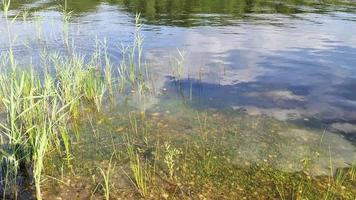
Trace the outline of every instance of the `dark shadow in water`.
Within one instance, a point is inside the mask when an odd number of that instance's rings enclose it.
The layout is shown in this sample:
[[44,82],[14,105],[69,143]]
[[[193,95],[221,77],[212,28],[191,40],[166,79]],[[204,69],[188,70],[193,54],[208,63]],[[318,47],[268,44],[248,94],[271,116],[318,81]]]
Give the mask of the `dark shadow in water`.
[[[346,80],[342,83],[338,84],[334,87],[336,89],[331,93],[334,95],[341,96],[345,98],[347,100],[352,101],[356,101],[356,78],[347,78],[349,79],[344,79]],[[348,109],[350,108],[344,107]]]
[[177,80],[173,77],[168,77],[169,81],[167,81],[165,86],[168,90],[168,93],[172,94],[176,93],[186,101],[197,108],[206,108],[210,107],[218,109],[223,109],[228,107],[241,106],[248,106],[253,105],[262,108],[277,108],[290,109],[303,108],[304,103],[301,101],[290,99],[283,100],[270,98],[262,98],[258,94],[267,93],[274,90],[282,91],[287,90],[297,93],[307,93],[308,88],[289,88],[282,85],[268,85],[256,82],[241,83],[230,85],[224,85],[202,82],[196,79],[183,79]]
[[292,17],[296,14],[303,13],[317,13],[322,14],[334,11],[354,12],[355,3],[349,3],[338,1],[332,1],[325,3],[316,1],[300,0],[286,0],[282,2],[275,0],[260,1],[256,0],[77,0],[73,1],[69,0],[65,4],[65,0],[51,0],[43,2],[36,0],[23,1],[19,0],[13,0],[11,10],[27,10],[31,13],[51,9],[56,9],[61,11],[67,3],[67,11],[73,11],[73,16],[80,16],[97,11],[98,7],[104,3],[110,5],[116,5],[121,9],[123,9],[133,14],[137,13],[141,13],[146,22],[150,24],[189,27],[207,25],[219,25],[217,26],[232,24],[231,20],[257,20],[261,21],[266,20],[266,16],[259,17],[253,14],[280,14]]
[[[309,86],[292,86],[277,84],[268,84],[256,82],[240,83],[229,85],[223,85],[205,82],[195,79],[177,79],[168,76],[165,85],[166,90],[164,94],[161,98],[161,102],[166,102],[176,98],[183,100],[185,104],[199,110],[211,109],[224,110],[236,110],[250,114],[249,109],[253,108],[252,112],[261,110],[260,114],[266,114],[274,117],[275,113],[293,111],[286,115],[289,117],[286,120],[295,124],[315,129],[334,129],[330,127],[332,123],[351,123],[355,124],[356,119],[337,119],[319,118],[318,113],[309,113],[308,98],[302,98],[311,94]],[[355,142],[356,140],[356,132],[347,133],[337,130],[341,133],[349,140]],[[356,112],[356,106],[344,108],[342,104],[338,104],[334,105],[341,110],[347,109],[348,112]],[[346,95],[351,95],[345,91],[348,89],[341,87],[340,93],[346,92]],[[355,98],[355,94],[350,98]],[[301,114],[298,117],[299,110]]]
[[170,25],[188,27],[200,25],[225,25],[229,24],[231,19],[246,19],[251,17],[250,14],[281,14],[291,16],[297,14],[306,12],[319,13],[326,13],[331,10],[336,9],[332,6],[338,6],[337,10],[348,10],[348,6],[354,3],[341,3],[341,1],[333,1],[327,4],[315,1],[301,0],[287,0],[283,1],[269,0],[265,1],[251,0],[174,0],[170,1],[164,0],[122,0],[128,11],[136,13],[138,12],[143,14],[148,23],[164,25]]
[[[167,95],[161,97],[164,102],[171,98],[182,98],[188,105],[198,109],[205,109],[212,108],[220,110],[229,109],[239,110],[252,114],[265,114],[281,120],[287,120],[300,125],[320,129],[333,129],[334,125],[346,124],[347,131],[338,128],[349,140],[356,141],[356,77],[355,59],[356,49],[352,47],[342,46],[336,46],[331,48],[321,49],[315,49],[301,48],[288,51],[277,51],[268,56],[261,56],[257,54],[258,59],[250,65],[240,58],[240,50],[233,50],[226,53],[227,61],[234,64],[227,66],[227,70],[239,74],[239,69],[250,70],[253,75],[255,67],[263,70],[253,81],[245,82],[239,82],[239,76],[229,75],[228,80],[237,80],[228,84],[219,84],[215,81],[203,81],[195,79],[182,79],[178,80],[173,77],[168,77],[164,87],[167,88]],[[216,76],[220,73],[213,72]],[[350,132],[350,126],[354,126]]]

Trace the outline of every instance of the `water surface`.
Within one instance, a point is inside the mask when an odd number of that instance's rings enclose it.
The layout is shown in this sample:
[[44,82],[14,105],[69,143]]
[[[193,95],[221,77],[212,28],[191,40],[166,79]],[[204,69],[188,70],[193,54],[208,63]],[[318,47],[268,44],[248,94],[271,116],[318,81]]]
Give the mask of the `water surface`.
[[[40,55],[40,49],[45,47],[51,51],[65,51],[66,47],[63,43],[63,32],[68,29],[70,39],[75,45],[77,50],[85,54],[91,53],[95,44],[95,38],[107,41],[109,55],[117,62],[121,60],[120,45],[132,43],[135,21],[135,14],[140,12],[144,25],[142,31],[145,40],[144,47],[145,51],[144,56],[149,70],[152,75],[156,94],[147,108],[154,111],[171,106],[172,102],[182,102],[192,110],[212,110],[219,112],[235,112],[257,117],[264,116],[304,128],[319,136],[326,130],[332,135],[330,141],[348,149],[340,149],[341,164],[349,163],[355,148],[353,144],[356,138],[356,8],[355,2],[289,0],[285,1],[231,0],[116,0],[79,0],[70,2],[47,0],[32,0],[30,1],[13,1],[10,12],[11,19],[17,16],[10,28],[13,50],[27,62],[30,57],[35,64]],[[0,50],[5,50],[10,47],[5,20],[0,17]],[[71,12],[69,28],[63,21],[63,8]],[[305,136],[306,132],[291,130],[286,132],[296,138]],[[173,109],[169,113],[180,113]]]

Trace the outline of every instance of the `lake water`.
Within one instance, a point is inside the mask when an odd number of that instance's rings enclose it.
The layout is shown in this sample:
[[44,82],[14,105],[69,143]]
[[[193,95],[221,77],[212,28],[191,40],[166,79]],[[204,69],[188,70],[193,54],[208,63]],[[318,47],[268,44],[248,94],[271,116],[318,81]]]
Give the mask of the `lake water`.
[[[150,70],[157,72],[156,87],[161,88],[170,83],[168,77],[172,72],[170,63],[174,57],[179,57],[177,49],[184,54],[184,74],[182,78],[200,79],[199,89],[193,88],[194,97],[201,101],[202,106],[221,108],[244,109],[252,115],[265,114],[281,120],[297,120],[307,118],[335,128],[344,133],[351,139],[355,137],[356,123],[356,36],[356,9],[351,5],[335,5],[321,4],[304,1],[282,3],[277,1],[256,1],[228,0],[222,2],[214,1],[162,1],[158,0],[142,1],[70,1],[67,8],[73,12],[70,27],[70,33],[78,49],[89,52],[94,46],[94,36],[108,41],[111,56],[119,59],[120,55],[117,46],[128,43],[132,40],[135,13],[140,11],[145,24],[143,29],[145,54]],[[26,51],[23,45],[36,49],[41,36],[50,49],[60,49],[62,28],[61,5],[59,1],[31,1],[24,3],[15,1],[11,11],[13,15],[25,10],[29,15],[26,23],[21,22],[22,13],[12,29],[16,41],[15,50],[27,56],[34,50]],[[42,35],[38,36],[33,18],[39,18],[43,26]],[[8,48],[6,36],[4,28],[1,32],[0,45],[1,49]],[[4,20],[0,20],[1,27],[5,27]]]
[[[336,147],[335,165],[341,167],[351,163],[355,154],[356,128],[356,2],[340,3],[335,2],[321,3],[317,1],[293,0],[282,1],[234,0],[77,0],[68,2],[67,9],[72,11],[69,26],[69,38],[75,45],[77,50],[84,54],[93,52],[95,38],[107,41],[109,55],[116,63],[121,60],[120,45],[132,43],[135,24],[135,14],[140,12],[143,23],[142,34],[144,38],[144,59],[153,78],[153,84],[156,92],[145,108],[162,116],[173,114],[176,122],[183,114],[175,102],[184,102],[184,106],[192,110],[225,113],[229,121],[231,113],[242,113],[253,119],[266,118],[295,127],[285,130],[285,137],[301,139],[295,146],[317,140],[326,131],[329,142]],[[12,49],[27,62],[31,57],[35,60],[39,58],[41,48],[46,47],[50,50],[66,52],[62,40],[64,26],[62,12],[64,2],[51,0],[30,0],[25,2],[16,0],[12,4],[9,15],[13,17],[18,15],[11,27]],[[10,47],[4,18],[0,18],[0,52]],[[247,151],[253,161],[256,154]],[[320,162],[327,166],[328,157]],[[177,66],[177,58],[181,65]]]

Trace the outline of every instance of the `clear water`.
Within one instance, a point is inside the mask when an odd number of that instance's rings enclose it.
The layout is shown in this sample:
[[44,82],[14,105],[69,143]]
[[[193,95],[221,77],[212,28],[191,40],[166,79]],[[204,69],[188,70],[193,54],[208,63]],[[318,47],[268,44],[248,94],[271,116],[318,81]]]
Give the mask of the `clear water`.
[[[340,130],[352,139],[356,130],[354,123],[356,119],[355,65],[356,61],[356,14],[352,4],[326,4],[304,1],[299,2],[289,1],[285,3],[274,1],[259,2],[235,0],[219,1],[149,1],[74,1],[68,3],[68,9],[73,11],[70,28],[70,33],[78,49],[84,52],[90,52],[94,45],[93,37],[106,38],[112,58],[119,59],[120,53],[117,46],[129,43],[132,39],[135,12],[141,12],[145,23],[143,33],[145,40],[145,56],[150,66],[150,70],[156,72],[155,88],[169,87],[171,81],[166,77],[172,75],[171,61],[174,57],[178,57],[177,48],[184,54],[184,62],[182,79],[199,79],[200,84],[193,84],[193,97],[199,100],[199,105],[207,107],[244,109],[250,114],[265,114],[283,120],[296,120],[309,118]],[[27,22],[22,22],[22,13],[12,27],[13,36],[16,40],[14,49],[23,55],[37,54],[33,51],[39,48],[38,40],[43,40],[48,48],[59,50],[63,47],[60,36],[62,32],[61,1],[31,1],[24,3],[14,1],[11,13],[15,15],[25,10],[28,12]],[[4,21],[2,18],[0,24],[1,29],[0,46],[4,51],[8,46]],[[39,34],[33,21],[34,17],[39,18],[43,26],[43,33]],[[182,81],[189,86],[191,80]]]

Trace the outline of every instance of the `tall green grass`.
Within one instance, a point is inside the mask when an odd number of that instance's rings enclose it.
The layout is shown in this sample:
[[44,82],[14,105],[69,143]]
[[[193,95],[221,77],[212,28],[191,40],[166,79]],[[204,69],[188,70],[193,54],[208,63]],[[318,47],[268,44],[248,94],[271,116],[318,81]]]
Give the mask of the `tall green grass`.
[[110,159],[108,167],[106,171],[105,171],[101,168],[99,168],[101,173],[104,180],[104,184],[102,186],[104,190],[105,194],[105,198],[106,200],[110,200],[110,191],[111,187],[110,184],[110,180],[113,169],[114,171],[115,164],[113,167],[112,165],[112,161],[114,154],[113,154]]
[[[41,200],[40,191],[41,173],[43,169],[44,156],[47,152],[47,148],[61,150],[61,145],[60,141],[67,141],[67,137],[68,131],[67,126],[69,118],[67,114],[70,103],[61,102],[58,92],[54,92],[53,87],[49,87],[48,82],[43,84],[39,75],[32,70],[26,71],[14,67],[9,70],[4,72],[0,75],[0,89],[1,103],[7,118],[0,122],[1,129],[1,133],[4,137],[4,142],[2,150],[2,157],[6,160],[16,160],[17,166],[5,166],[6,169],[12,169],[13,172],[6,171],[5,173],[14,174],[13,179],[16,183],[16,173],[20,166],[26,166],[26,168],[33,169],[33,175],[35,182],[37,194],[37,198]],[[65,151],[68,153],[69,149],[67,146]],[[3,163],[4,166],[9,163]]]
[[[90,107],[100,112],[104,103],[109,96],[112,101],[119,92],[125,93],[132,90],[143,92],[148,88],[146,84],[148,73],[141,64],[143,39],[140,31],[139,14],[136,18],[135,40],[132,45],[125,48],[122,62],[116,68],[106,52],[106,42],[101,43],[89,57],[76,52],[72,49],[66,53],[49,52],[44,48],[41,57],[40,70],[34,70],[31,63],[19,65],[19,58],[13,53],[10,28],[11,24],[8,18],[8,14],[10,6],[10,0],[2,0],[3,12],[6,20],[10,46],[8,50],[0,55],[0,115],[4,116],[0,120],[1,147],[0,151],[1,161],[1,175],[3,199],[17,196],[17,180],[21,170],[29,171],[36,189],[36,198],[42,200],[41,189],[45,167],[44,163],[47,157],[59,155],[69,166],[72,159],[71,152],[71,146],[73,138],[73,134],[77,134],[74,128],[77,119],[81,118],[83,107]],[[70,47],[70,20],[71,13],[65,5],[63,15],[63,43],[66,48]],[[106,197],[109,198],[108,182],[106,186]]]
[[128,144],[127,147],[127,152],[129,156],[130,164],[131,171],[133,175],[133,179],[132,179],[128,176],[132,182],[135,186],[142,197],[146,197],[148,193],[148,171],[149,167],[147,162],[141,160],[139,155],[134,149],[132,144]]

